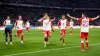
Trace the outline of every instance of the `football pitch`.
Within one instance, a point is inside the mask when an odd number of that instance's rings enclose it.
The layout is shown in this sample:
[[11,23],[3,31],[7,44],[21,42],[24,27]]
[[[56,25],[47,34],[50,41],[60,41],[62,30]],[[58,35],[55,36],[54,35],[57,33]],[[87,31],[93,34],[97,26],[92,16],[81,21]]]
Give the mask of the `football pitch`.
[[89,49],[84,52],[81,52],[80,38],[79,34],[80,36],[80,29],[73,29],[73,35],[70,35],[69,29],[67,29],[66,41],[66,45],[64,46],[62,46],[62,42],[60,40],[60,35],[59,30],[54,30],[56,31],[52,32],[52,36],[49,40],[49,43],[45,49],[44,44],[44,39],[43,35],[42,30],[31,30],[29,35],[27,32],[24,32],[25,39],[24,40],[24,44],[21,44],[20,42],[20,38],[14,36],[16,32],[14,30],[13,33],[13,44],[14,44],[13,46],[9,45],[5,45],[5,40],[3,39],[5,39],[3,35],[2,36],[3,32],[4,31],[0,31],[0,56],[100,56],[100,31],[99,27],[98,29],[96,28],[92,28],[94,29],[90,29],[89,36]]

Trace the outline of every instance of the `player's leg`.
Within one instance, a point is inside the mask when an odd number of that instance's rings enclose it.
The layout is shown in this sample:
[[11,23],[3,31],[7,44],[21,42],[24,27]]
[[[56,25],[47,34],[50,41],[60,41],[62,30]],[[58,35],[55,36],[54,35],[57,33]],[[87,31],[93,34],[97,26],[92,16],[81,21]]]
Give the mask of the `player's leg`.
[[5,41],[7,46],[8,44],[8,37],[7,39],[8,36],[8,32],[7,34],[8,30],[6,28],[5,31]]
[[72,27],[70,27],[70,35],[72,35]]
[[29,33],[29,29],[30,28],[26,27],[26,31]]
[[47,32],[48,31],[43,31],[44,37],[44,46],[46,47],[48,41]]
[[82,31],[80,34],[81,41],[81,45],[82,49],[81,51],[85,51],[84,46],[84,33]]
[[24,39],[24,35],[23,30],[20,30],[21,36],[21,42],[23,45],[24,41],[23,43]]
[[47,44],[49,44],[49,38],[51,38],[51,34],[52,32],[51,31],[47,31],[47,36],[48,40]]
[[30,32],[30,27],[28,27],[28,32]]
[[15,38],[17,35],[17,31],[19,30],[16,30]]
[[52,32],[50,31],[48,31],[48,37],[51,38]]
[[65,44],[65,34],[63,34],[62,37],[62,43],[64,47]]
[[54,28],[52,24],[51,27],[51,28],[54,33]]
[[26,26],[26,28],[26,33],[28,30]]
[[17,30],[16,36],[19,37],[20,37],[20,33],[21,35],[20,30]]
[[88,33],[85,34],[86,45],[86,49],[88,49],[88,41],[89,43],[88,38]]
[[63,45],[64,46],[65,46],[65,42],[66,30],[64,30],[63,33],[62,41]]
[[10,35],[8,33],[8,39],[10,39]]
[[9,29],[9,33],[10,39],[10,45],[13,45],[12,40],[12,31],[13,30]]
[[63,30],[60,30],[60,35],[61,33],[60,40],[62,40],[63,36]]
[[28,35],[29,33],[30,28],[28,26]]

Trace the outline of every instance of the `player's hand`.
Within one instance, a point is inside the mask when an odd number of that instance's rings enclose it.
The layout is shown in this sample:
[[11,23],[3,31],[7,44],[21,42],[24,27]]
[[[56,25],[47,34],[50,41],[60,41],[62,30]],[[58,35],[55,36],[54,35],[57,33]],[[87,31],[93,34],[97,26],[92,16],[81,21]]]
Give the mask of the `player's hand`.
[[98,14],[97,18],[99,18],[100,16]]
[[19,29],[21,28],[17,27],[15,28]]
[[67,14],[68,17],[71,17],[69,16],[71,15]]

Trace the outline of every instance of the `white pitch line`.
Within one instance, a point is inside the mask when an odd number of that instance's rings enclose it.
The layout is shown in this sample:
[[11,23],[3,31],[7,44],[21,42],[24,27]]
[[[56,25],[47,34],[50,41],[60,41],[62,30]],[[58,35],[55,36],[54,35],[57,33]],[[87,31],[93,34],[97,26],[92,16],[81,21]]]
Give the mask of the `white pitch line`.
[[[53,51],[60,50],[68,48],[77,48],[81,46],[74,46],[72,47],[60,48],[47,50],[43,50],[31,52],[27,52],[14,54],[3,55],[6,56],[13,56],[26,54],[37,53],[49,51]],[[98,44],[90,44],[90,46],[100,45],[100,43],[96,43]]]

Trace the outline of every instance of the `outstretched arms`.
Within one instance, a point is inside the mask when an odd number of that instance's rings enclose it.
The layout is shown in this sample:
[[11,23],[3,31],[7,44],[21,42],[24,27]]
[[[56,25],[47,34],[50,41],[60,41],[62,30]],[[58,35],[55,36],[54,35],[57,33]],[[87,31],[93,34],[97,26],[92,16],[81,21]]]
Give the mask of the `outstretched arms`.
[[42,21],[44,17],[40,19],[37,21],[40,22]]
[[100,17],[99,15],[96,17],[92,18],[92,20],[94,20]]
[[68,14],[67,15],[67,16],[73,19],[77,20],[78,18],[73,17]]
[[51,19],[51,21],[53,21],[57,18],[53,17],[55,18]]

